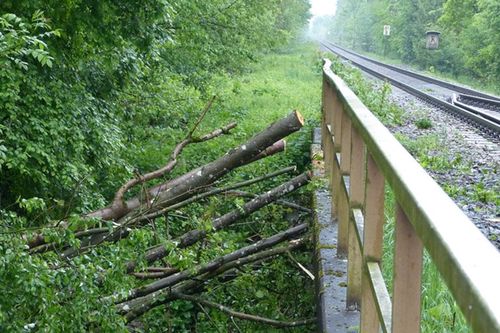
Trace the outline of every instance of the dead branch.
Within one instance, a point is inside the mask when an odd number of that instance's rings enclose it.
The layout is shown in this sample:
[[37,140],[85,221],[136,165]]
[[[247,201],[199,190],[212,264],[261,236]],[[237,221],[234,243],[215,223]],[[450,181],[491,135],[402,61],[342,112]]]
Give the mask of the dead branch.
[[284,140],[279,140],[272,145],[268,147],[263,151],[256,156],[251,160],[248,162],[250,163],[266,157],[271,156],[280,152],[285,151],[286,147],[286,141]]
[[307,230],[307,224],[302,224],[295,227],[245,247],[226,255],[220,257],[206,264],[199,265],[154,282],[136,289],[130,291],[127,298],[123,301],[128,301],[135,298],[141,297],[161,289],[167,288],[187,279],[215,270],[223,265],[241,258],[246,257],[255,253],[272,247],[286,240],[293,238]]
[[[313,210],[311,209],[294,203],[280,199],[275,202],[275,203],[281,205],[285,207],[291,208],[308,214],[312,214]],[[243,197],[251,198],[255,198],[257,195],[255,194],[239,190],[234,190],[230,189],[232,190],[224,191],[225,194],[238,196]]]
[[171,292],[191,293],[201,288],[208,280],[212,279],[232,270],[237,274],[239,268],[249,264],[269,259],[296,249],[304,245],[304,240],[292,241],[286,246],[267,250],[227,263],[215,270],[196,277],[195,279],[185,281],[171,288],[166,288],[139,298],[116,305],[118,313],[124,315],[127,322],[134,320],[153,308],[167,303],[175,299],[171,294]]
[[295,327],[302,326],[316,322],[316,318],[312,318],[303,320],[293,321],[280,321],[258,316],[235,311],[223,305],[206,300],[199,297],[184,294],[176,291],[172,291],[171,293],[174,298],[180,299],[188,301],[195,303],[205,305],[217,309],[222,312],[228,314],[229,316],[244,320],[252,321],[271,326],[280,328],[291,327]]
[[[232,224],[237,220],[249,215],[250,214],[276,200],[280,197],[293,191],[301,187],[309,182],[311,175],[308,171],[285,183],[278,186],[271,190],[248,202],[240,208],[234,210],[216,219],[212,223],[212,230],[215,231],[219,230]],[[206,236],[207,231],[203,230],[193,230],[186,233],[177,239],[177,248],[184,248],[193,244]],[[165,247],[160,245],[147,252],[145,258],[146,262],[151,263],[166,256],[169,253]],[[127,272],[132,272],[136,266],[136,262],[132,261],[127,264]]]
[[[135,223],[140,222],[146,220],[150,220],[159,216],[161,216],[168,212],[181,208],[189,204],[207,197],[215,195],[229,191],[234,189],[243,187],[251,185],[261,181],[281,175],[285,173],[296,171],[296,167],[288,167],[269,174],[251,179],[247,181],[240,182],[223,188],[218,189],[214,189],[200,194],[178,203],[171,206],[166,207],[156,212],[139,217]],[[257,195],[253,196],[257,198]]]

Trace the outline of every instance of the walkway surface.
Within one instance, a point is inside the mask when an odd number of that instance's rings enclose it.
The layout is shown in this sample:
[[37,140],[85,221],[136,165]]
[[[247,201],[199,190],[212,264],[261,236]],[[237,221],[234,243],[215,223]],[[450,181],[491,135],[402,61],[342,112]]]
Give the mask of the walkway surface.
[[314,196],[314,203],[316,215],[315,222],[315,253],[317,276],[318,320],[321,332],[343,332],[359,332],[359,311],[346,309],[347,263],[346,258],[337,258],[337,221],[331,218],[331,196],[327,186],[328,180],[324,173],[324,167],[320,142],[321,138],[320,129],[315,129],[311,151],[315,178],[322,180],[324,185],[316,190]]

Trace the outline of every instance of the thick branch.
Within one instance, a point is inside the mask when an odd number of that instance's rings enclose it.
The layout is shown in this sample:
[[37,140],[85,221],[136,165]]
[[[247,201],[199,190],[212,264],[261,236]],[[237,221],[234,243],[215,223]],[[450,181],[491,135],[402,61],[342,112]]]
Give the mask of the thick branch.
[[[202,199],[211,196],[254,184],[267,179],[276,177],[285,173],[296,171],[296,167],[288,167],[272,173],[245,181],[234,184],[223,188],[215,189],[199,194],[176,204],[164,208],[156,212],[141,216],[137,220],[138,223],[144,220],[149,220],[165,214],[170,211],[178,209],[187,205],[191,203]],[[257,198],[257,195],[252,196]]]
[[206,300],[202,299],[202,298],[177,292],[178,291],[172,291],[172,296],[176,298],[208,306],[217,309],[222,312],[227,314],[232,317],[239,318],[239,319],[252,321],[280,328],[302,326],[316,322],[316,318],[312,318],[303,320],[293,321],[288,322],[275,320],[259,316],[244,313],[235,311],[223,305]]
[[[313,210],[309,208],[287,201],[281,199],[276,201],[276,204],[282,205],[282,206],[294,209],[308,214],[312,214]],[[257,195],[252,193],[246,192],[244,191],[234,190],[230,189],[232,190],[224,191],[225,194],[243,197],[253,198],[257,197]]]
[[130,274],[139,279],[155,279],[164,278],[179,272],[179,269],[171,267],[150,267],[144,272],[137,273],[135,272]]
[[185,147],[193,143],[197,143],[206,141],[227,133],[232,129],[238,125],[234,122],[205,135],[200,138],[192,138],[192,130],[188,135],[188,136],[177,145],[172,152],[168,163],[163,167],[147,174],[143,175],[139,175],[135,178],[130,180],[119,188],[119,189],[116,193],[112,205],[116,209],[118,209],[124,205],[123,198],[126,192],[131,188],[139,184],[142,184],[148,181],[159,178],[163,176],[174,168],[178,162],[177,158]]
[[[293,191],[301,187],[309,182],[311,174],[308,172],[298,176],[287,182],[278,186],[271,190],[248,202],[240,208],[234,210],[214,220],[212,224],[212,230],[216,231],[228,226],[240,219],[252,213],[270,203],[276,200],[280,197]],[[193,230],[186,233],[177,239],[177,248],[184,248],[193,244],[206,236],[207,231],[203,230]],[[169,253],[165,247],[161,245],[148,251],[145,258],[148,263],[151,263],[166,256]],[[132,272],[137,264],[133,261],[128,263],[127,268],[127,272]]]
[[268,147],[263,151],[256,156],[251,160],[248,162],[250,163],[266,157],[271,156],[280,152],[285,151],[286,147],[286,141],[284,140],[279,140],[272,145]]
[[[192,190],[203,188],[212,183],[234,169],[249,163],[258,155],[268,147],[290,134],[300,129],[303,125],[303,119],[299,112],[294,111],[284,118],[276,122],[260,133],[253,137],[244,144],[232,150],[218,159],[208,164],[193,170],[190,172],[166,183],[154,187],[148,190],[149,197],[154,198],[161,202],[163,206],[168,206],[183,200],[187,197],[194,194]],[[117,211],[110,206],[88,214],[87,217],[93,217],[105,220],[118,219],[133,210],[141,207],[141,200],[138,196],[127,201],[125,205],[126,209]]]

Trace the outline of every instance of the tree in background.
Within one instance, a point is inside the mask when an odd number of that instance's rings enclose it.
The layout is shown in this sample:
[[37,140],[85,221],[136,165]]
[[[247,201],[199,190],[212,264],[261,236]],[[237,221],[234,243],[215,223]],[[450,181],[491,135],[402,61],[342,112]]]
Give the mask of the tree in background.
[[[465,1],[447,0],[404,1],[384,0],[367,1],[363,0],[349,1],[339,0],[337,14],[334,18],[330,33],[334,41],[352,48],[379,53],[398,58],[407,63],[415,64],[424,69],[450,73],[456,76],[465,75],[492,84],[500,80],[500,64],[497,56],[500,38],[498,19],[500,4],[493,0],[469,0]],[[428,29],[442,31],[440,49],[436,50],[425,50],[425,33]],[[382,36],[382,26],[387,24],[391,26],[391,36],[387,37]]]

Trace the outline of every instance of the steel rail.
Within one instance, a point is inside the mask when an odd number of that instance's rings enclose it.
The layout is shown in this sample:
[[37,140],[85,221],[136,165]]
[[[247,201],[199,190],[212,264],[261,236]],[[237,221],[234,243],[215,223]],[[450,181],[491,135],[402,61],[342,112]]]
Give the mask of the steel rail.
[[494,121],[485,118],[475,113],[457,106],[426,93],[411,86],[388,76],[380,73],[370,68],[344,56],[338,53],[331,47],[322,42],[321,43],[322,45],[334,53],[349,61],[364,71],[374,76],[389,82],[393,85],[423,100],[452,114],[461,116],[461,118],[472,121],[489,131],[494,136],[500,136],[500,125]]
[[[458,92],[462,94],[467,95],[479,97],[489,100],[496,101],[500,102],[500,97],[488,94],[475,90],[459,85],[438,79],[431,77],[409,70],[401,68],[400,67],[384,63],[379,61],[360,54],[332,43],[330,42],[326,42],[334,47],[373,63],[390,69],[395,71],[426,82],[435,84]],[[322,43],[324,46],[325,44],[323,41]]]
[[[500,101],[485,98],[472,95],[464,94],[460,93],[459,95],[458,93],[458,100],[466,104],[478,105],[492,111],[500,112]],[[468,102],[464,102],[466,101],[470,101],[470,103]]]
[[499,117],[496,117],[481,110],[475,107],[461,101],[458,95],[454,94],[452,98],[451,103],[456,106],[464,109],[472,113],[477,114],[482,117],[490,120],[498,124],[500,119]]

